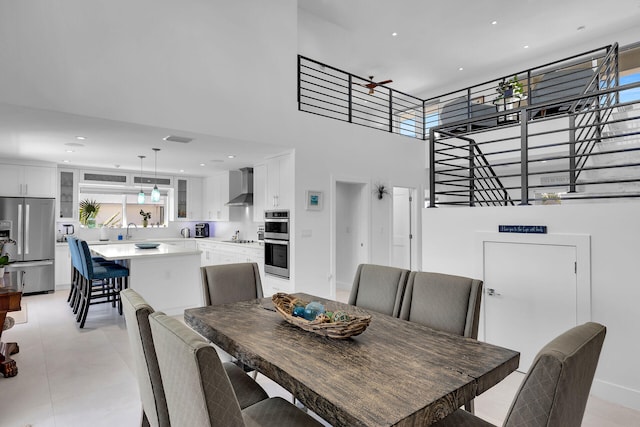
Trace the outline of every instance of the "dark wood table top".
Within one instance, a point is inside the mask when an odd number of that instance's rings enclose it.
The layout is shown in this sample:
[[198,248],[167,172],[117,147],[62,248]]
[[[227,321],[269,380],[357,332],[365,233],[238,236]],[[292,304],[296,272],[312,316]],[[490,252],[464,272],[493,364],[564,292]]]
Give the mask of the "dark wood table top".
[[[300,329],[286,322],[274,309],[270,299],[265,299],[185,310],[185,320],[188,325],[238,359],[283,386],[307,407],[335,426],[405,426],[428,425],[444,417],[500,381],[518,367],[520,353],[482,342],[433,330],[417,324],[373,312],[370,326],[360,335],[344,340],[326,338]],[[320,298],[303,294],[295,294],[306,301],[327,301]],[[331,301],[330,304],[348,309],[348,305]]]

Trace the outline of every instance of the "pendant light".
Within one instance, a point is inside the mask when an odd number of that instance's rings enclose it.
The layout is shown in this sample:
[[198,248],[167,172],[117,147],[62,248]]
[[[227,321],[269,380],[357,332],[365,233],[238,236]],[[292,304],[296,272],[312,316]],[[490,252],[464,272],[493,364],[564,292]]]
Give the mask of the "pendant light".
[[142,183],[143,165],[142,167],[143,159],[147,157],[143,155],[139,155],[138,157],[140,158],[141,164],[140,183],[141,184],[140,191],[138,194],[138,204],[143,204],[145,201],[145,195],[142,188]]
[[151,201],[154,202],[159,202],[160,200],[160,192],[157,186],[157,155],[160,150],[159,148],[152,148],[152,149],[155,153],[154,181],[154,185],[153,189],[151,193]]

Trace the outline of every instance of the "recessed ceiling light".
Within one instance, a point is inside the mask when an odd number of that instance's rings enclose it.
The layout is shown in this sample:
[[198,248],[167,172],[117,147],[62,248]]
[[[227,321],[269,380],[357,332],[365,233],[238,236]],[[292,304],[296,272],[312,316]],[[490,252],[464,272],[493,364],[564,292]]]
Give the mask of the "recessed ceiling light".
[[232,159],[236,157],[235,155],[228,155],[227,157],[230,159]]
[[491,25],[497,25],[498,22],[494,20],[494,21],[491,22]]
[[83,136],[76,136],[75,138],[78,140],[86,140],[87,138]]
[[393,32],[391,35],[394,37],[395,37],[399,34],[397,32]]
[[184,173],[184,169],[180,169],[180,172],[183,173]]
[[204,163],[200,163],[200,167],[201,165],[202,167],[206,165]]
[[69,160],[63,160],[63,163],[69,163]]
[[524,49],[528,49],[529,47],[529,45],[527,45],[523,46]]
[[67,149],[69,150],[64,150],[68,153],[72,153],[75,151],[71,149]]
[[463,67],[459,67],[458,69],[459,71],[463,71],[465,69]]

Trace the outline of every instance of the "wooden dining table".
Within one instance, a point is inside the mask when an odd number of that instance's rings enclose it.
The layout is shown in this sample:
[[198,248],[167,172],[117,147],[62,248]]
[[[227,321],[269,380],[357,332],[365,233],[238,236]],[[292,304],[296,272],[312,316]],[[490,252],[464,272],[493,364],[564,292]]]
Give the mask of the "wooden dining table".
[[[518,367],[520,353],[472,339],[437,331],[421,325],[374,312],[369,326],[362,334],[346,339],[327,338],[289,324],[276,312],[270,298],[188,309],[184,313],[185,323],[246,365],[257,370],[291,392],[296,399],[334,426],[427,426],[446,416],[499,382]],[[305,301],[319,301],[332,308],[349,312],[352,306],[304,294],[294,294]]]

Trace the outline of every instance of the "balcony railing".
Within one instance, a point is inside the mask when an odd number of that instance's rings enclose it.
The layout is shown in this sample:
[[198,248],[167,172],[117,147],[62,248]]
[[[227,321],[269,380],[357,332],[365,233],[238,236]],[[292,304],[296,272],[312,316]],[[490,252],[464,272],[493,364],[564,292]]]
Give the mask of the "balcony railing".
[[[640,98],[618,103],[620,93],[640,87],[640,82],[626,85],[606,88],[578,96],[572,96],[531,106],[524,106],[510,112],[514,119],[512,125],[480,130],[454,133],[443,127],[431,129],[429,207],[449,205],[474,206],[543,203],[563,203],[589,199],[630,198],[640,197]],[[460,122],[463,128],[472,129],[481,120],[498,120],[503,113]],[[541,110],[556,111],[568,105],[568,113],[538,117],[535,113]]]
[[424,123],[423,100],[382,85],[369,90],[365,85],[371,81],[302,56],[298,56],[298,102],[299,110],[388,132],[407,135],[424,140]]

